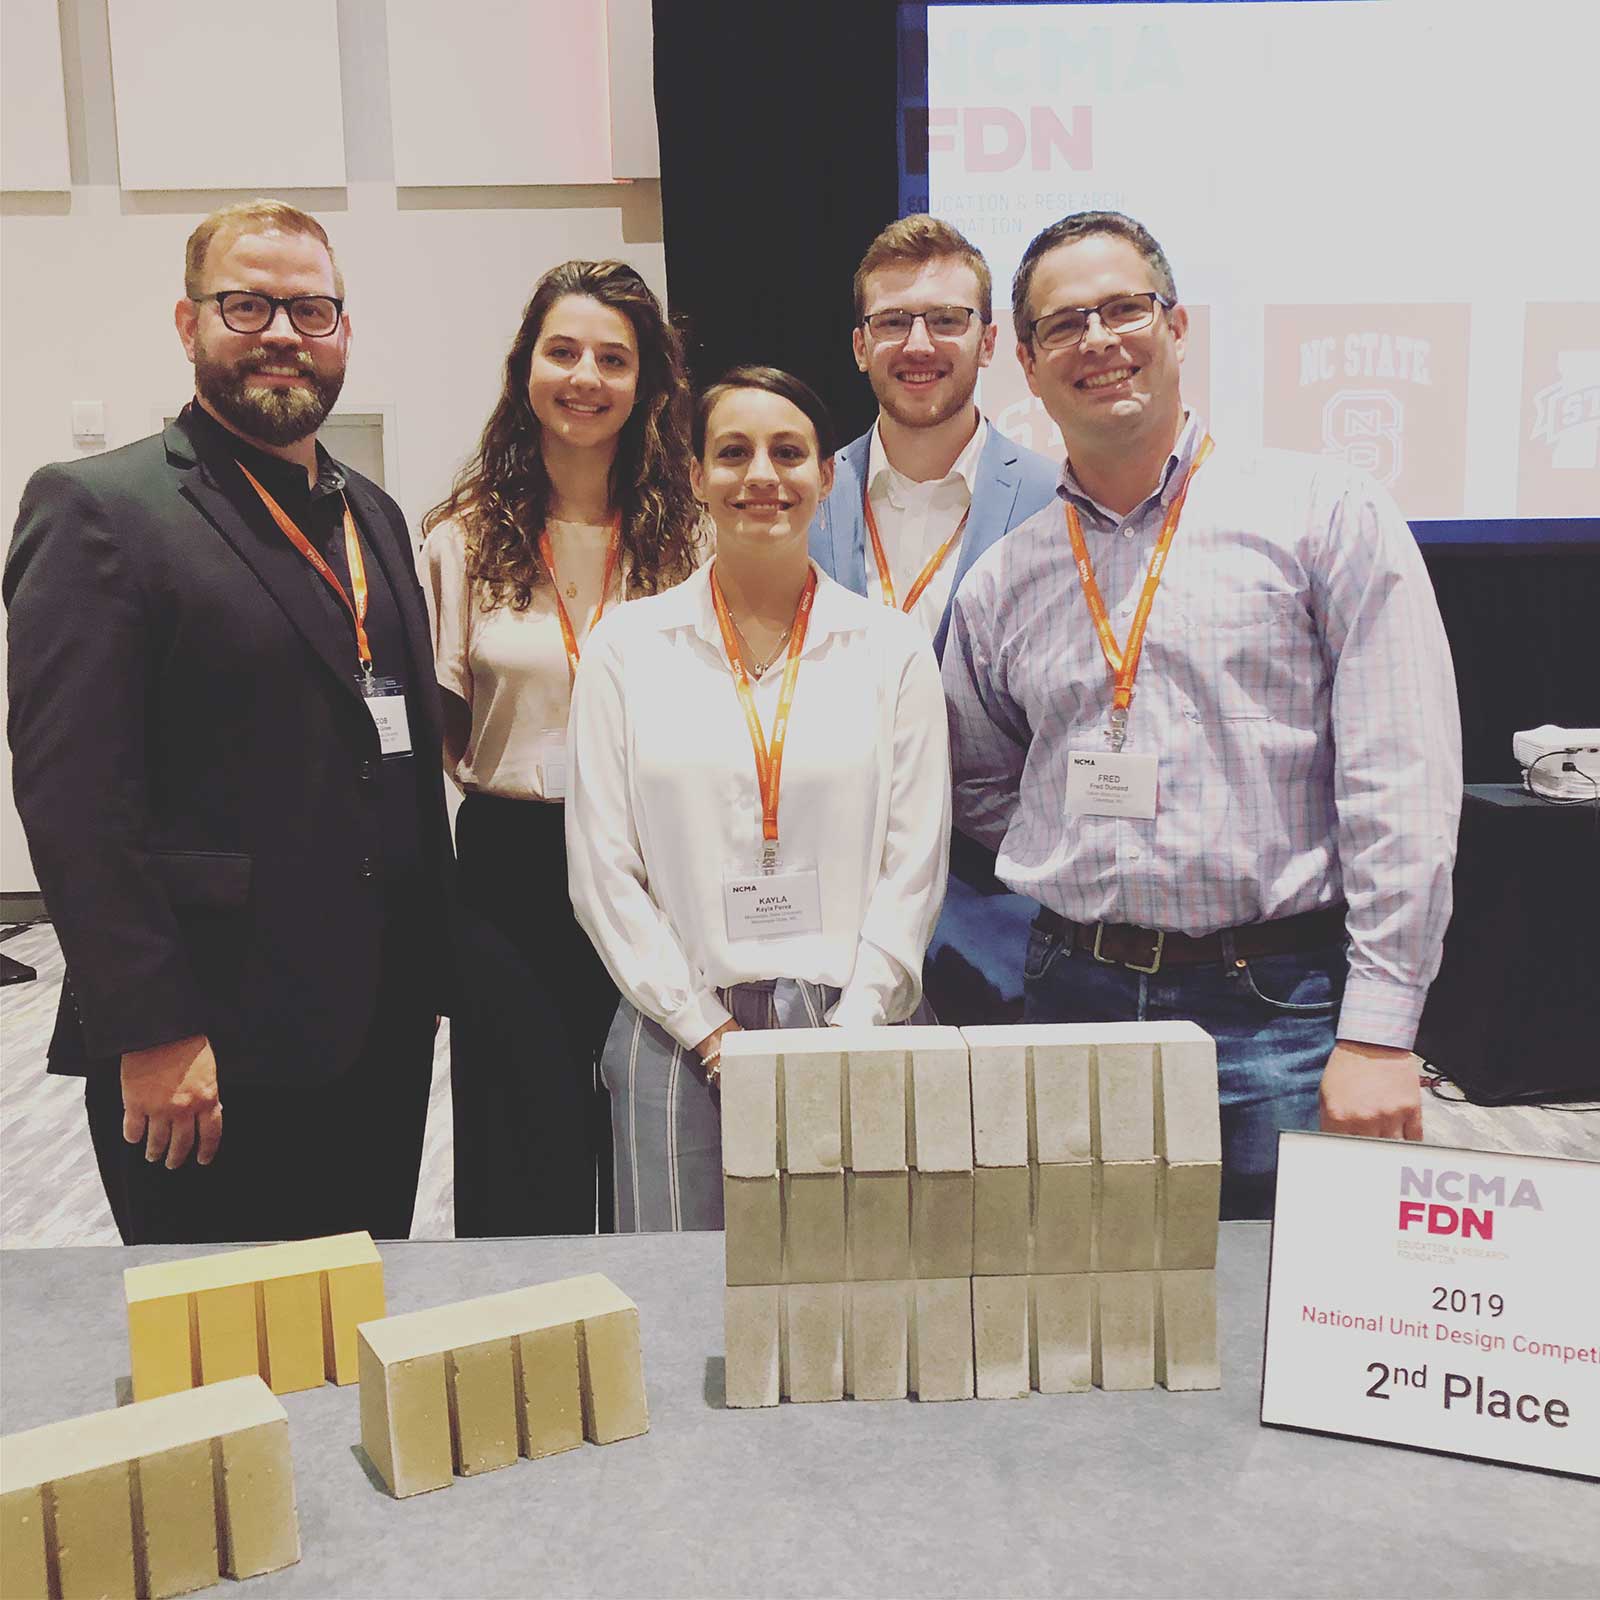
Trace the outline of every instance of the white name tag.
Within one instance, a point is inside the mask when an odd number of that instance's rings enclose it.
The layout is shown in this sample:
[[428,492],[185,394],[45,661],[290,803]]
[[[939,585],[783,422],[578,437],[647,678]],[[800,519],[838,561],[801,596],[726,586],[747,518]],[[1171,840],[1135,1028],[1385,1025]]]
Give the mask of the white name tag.
[[537,737],[535,760],[541,795],[547,800],[565,799],[566,793],[567,759],[566,733],[564,729],[543,730]]
[[1069,751],[1066,808],[1070,814],[1119,816],[1152,820],[1156,814],[1158,757],[1154,754],[1102,751]]
[[382,757],[411,755],[412,745],[405,697],[402,685],[394,678],[375,677],[358,679],[364,701],[378,730]]
[[724,875],[724,896],[727,931],[730,941],[745,939],[771,939],[819,934],[821,929],[819,870],[814,866],[786,869],[780,865],[774,872],[730,873]]

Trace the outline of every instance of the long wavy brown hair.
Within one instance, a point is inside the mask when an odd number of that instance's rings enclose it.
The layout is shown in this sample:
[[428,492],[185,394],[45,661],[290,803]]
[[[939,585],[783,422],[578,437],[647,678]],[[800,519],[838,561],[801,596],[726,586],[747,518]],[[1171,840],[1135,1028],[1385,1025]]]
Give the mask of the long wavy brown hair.
[[551,487],[542,454],[541,427],[527,398],[532,355],[548,311],[565,296],[584,296],[619,311],[633,325],[641,366],[635,402],[621,433],[610,475],[609,500],[621,512],[621,540],[630,594],[650,594],[675,585],[693,571],[701,510],[690,489],[688,473],[690,398],[680,339],[636,269],[622,262],[571,260],[551,269],[537,282],[506,360],[502,392],[487,422],[476,453],[457,474],[450,495],[423,518],[424,536],[448,519],[460,522],[465,536],[467,578],[479,585],[484,610],[503,605],[525,611],[537,586],[550,580],[536,543],[548,515]]

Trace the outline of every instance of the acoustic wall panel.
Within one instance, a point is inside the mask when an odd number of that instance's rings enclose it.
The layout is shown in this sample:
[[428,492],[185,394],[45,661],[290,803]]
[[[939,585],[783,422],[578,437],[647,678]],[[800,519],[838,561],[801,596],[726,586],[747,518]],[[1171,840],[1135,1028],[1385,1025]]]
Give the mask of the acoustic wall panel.
[[605,5],[598,0],[502,0],[387,0],[391,107],[396,183],[415,187],[563,185],[612,181]]
[[660,160],[653,82],[653,17],[651,0],[606,0],[609,76],[611,168],[614,177],[660,179]]
[[7,0],[0,12],[0,188],[7,190],[64,191],[71,187],[60,32],[57,0]]
[[346,180],[335,0],[276,0],[264,6],[219,6],[212,0],[108,0],[121,183],[125,189],[225,189],[274,190],[343,186]]

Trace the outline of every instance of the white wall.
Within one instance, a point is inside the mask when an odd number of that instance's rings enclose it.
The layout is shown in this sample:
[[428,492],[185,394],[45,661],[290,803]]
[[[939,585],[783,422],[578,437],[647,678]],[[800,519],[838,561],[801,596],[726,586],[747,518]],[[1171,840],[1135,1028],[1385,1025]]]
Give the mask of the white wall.
[[[547,267],[567,257],[619,256],[632,262],[659,295],[666,295],[658,182],[511,189],[397,189],[394,183],[383,0],[338,0],[347,184],[341,189],[281,193],[325,222],[344,269],[354,338],[342,409],[389,412],[395,436],[387,453],[398,469],[388,486],[414,524],[446,492],[453,472],[472,448],[498,389],[504,355],[533,282]],[[172,325],[186,236],[205,213],[242,192],[131,194],[119,185],[105,0],[60,0],[72,188],[61,195],[6,193],[0,206],[0,495],[8,527],[29,474],[41,463],[78,458],[69,426],[71,401],[99,399],[105,404],[108,449],[148,435],[190,392],[191,376]],[[0,892],[29,892],[37,887],[13,805],[8,750],[0,763]]]

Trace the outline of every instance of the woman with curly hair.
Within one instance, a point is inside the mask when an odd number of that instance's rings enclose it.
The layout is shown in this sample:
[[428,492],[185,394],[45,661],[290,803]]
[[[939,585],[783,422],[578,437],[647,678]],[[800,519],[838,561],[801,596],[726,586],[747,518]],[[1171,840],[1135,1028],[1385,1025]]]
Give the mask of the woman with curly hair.
[[419,569],[429,608],[445,719],[445,766],[465,796],[456,824],[462,898],[463,1008],[452,1024],[456,1231],[461,1236],[592,1232],[598,1192],[602,1227],[610,1226],[610,1122],[596,1089],[595,1065],[617,1003],[617,991],[571,912],[564,834],[566,734],[572,677],[591,626],[620,600],[667,590],[691,574],[699,558],[699,508],[689,488],[689,401],[680,341],[636,270],[620,261],[568,261],[540,278],[506,359],[503,388],[476,453],[426,520]]

